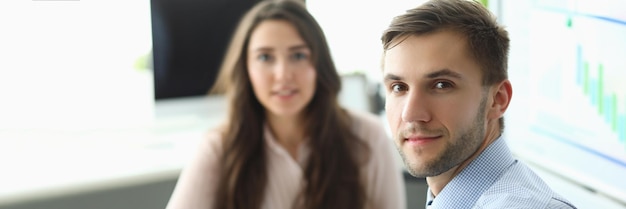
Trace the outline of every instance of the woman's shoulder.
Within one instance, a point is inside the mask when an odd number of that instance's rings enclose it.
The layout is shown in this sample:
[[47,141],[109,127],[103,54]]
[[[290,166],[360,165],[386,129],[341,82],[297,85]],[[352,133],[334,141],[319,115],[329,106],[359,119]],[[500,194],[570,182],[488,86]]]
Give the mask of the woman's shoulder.
[[384,127],[380,116],[374,114],[370,112],[359,110],[346,109],[352,120],[352,123],[357,125],[366,127],[370,128],[371,127],[383,129]]
[[353,110],[347,109],[348,114],[350,115],[351,121],[351,126],[354,133],[362,139],[370,142],[377,141],[385,141],[381,139],[386,139],[385,125],[382,121],[381,117],[372,113],[357,110]]
[[204,151],[206,152],[219,153],[220,151],[223,147],[224,133],[223,128],[219,127],[217,128],[213,128],[206,131],[199,144],[199,148]]

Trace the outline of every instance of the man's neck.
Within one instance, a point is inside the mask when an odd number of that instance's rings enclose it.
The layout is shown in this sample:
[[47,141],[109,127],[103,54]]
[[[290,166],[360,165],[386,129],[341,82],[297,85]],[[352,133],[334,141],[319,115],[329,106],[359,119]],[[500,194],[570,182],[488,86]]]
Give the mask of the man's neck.
[[488,124],[484,140],[477,150],[468,158],[460,163],[460,164],[439,175],[425,178],[429,187],[433,195],[436,196],[441,192],[446,185],[464,169],[475,159],[491,144],[498,139],[501,133],[500,133],[498,125],[496,125],[497,121],[494,123]]

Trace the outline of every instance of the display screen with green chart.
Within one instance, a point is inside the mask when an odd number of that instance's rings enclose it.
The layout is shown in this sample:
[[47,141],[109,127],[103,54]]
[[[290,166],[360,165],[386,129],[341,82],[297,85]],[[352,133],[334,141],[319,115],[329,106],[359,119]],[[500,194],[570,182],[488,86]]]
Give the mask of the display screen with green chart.
[[528,118],[531,136],[514,143],[534,152],[535,161],[563,176],[573,180],[588,188],[599,192],[618,200],[626,200],[626,7],[624,3],[618,4],[601,3],[594,1],[534,1],[530,16],[529,69],[529,85]]

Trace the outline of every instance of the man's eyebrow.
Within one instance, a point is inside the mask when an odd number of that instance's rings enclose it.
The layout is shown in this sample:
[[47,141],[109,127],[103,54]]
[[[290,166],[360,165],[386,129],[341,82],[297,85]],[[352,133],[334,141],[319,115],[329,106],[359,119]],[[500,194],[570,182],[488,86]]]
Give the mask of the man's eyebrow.
[[388,72],[384,78],[385,83],[386,82],[391,81],[396,81],[403,80],[403,78],[397,75],[391,74],[389,73]]
[[427,74],[426,77],[431,79],[439,77],[452,77],[460,79],[462,78],[462,75],[458,73],[453,71],[446,68],[440,70]]
[[[441,77],[451,77],[455,78],[462,79],[462,75],[446,68],[425,75],[425,77],[431,79]],[[384,82],[405,80],[404,79],[404,78],[395,74],[387,73],[384,78]]]

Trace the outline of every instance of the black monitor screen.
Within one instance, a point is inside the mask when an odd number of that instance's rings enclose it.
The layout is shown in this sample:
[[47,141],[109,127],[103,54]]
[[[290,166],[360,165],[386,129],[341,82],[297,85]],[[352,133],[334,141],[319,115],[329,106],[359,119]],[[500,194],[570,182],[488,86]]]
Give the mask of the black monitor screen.
[[226,48],[236,25],[243,14],[259,0],[151,0],[151,11],[153,46],[154,90],[155,100],[171,98],[206,95],[213,84]]

